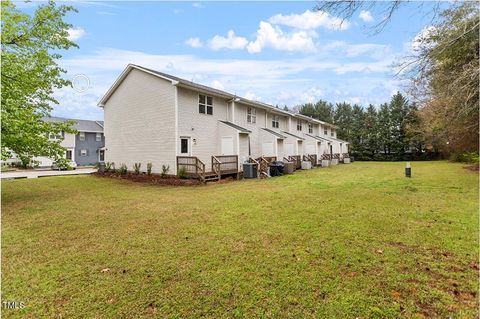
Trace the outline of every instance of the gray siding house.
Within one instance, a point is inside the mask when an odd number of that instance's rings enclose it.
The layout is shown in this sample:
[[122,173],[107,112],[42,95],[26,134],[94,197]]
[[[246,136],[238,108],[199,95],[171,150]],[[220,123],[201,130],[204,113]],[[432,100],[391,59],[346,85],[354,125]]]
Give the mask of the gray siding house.
[[[75,162],[79,166],[91,166],[104,161],[104,150],[105,140],[103,132],[103,121],[84,120],[74,119],[69,119],[57,117],[49,117],[43,119],[44,121],[57,122],[62,122],[68,120],[77,121],[71,128],[77,130],[77,134],[66,133],[62,134],[62,141],[61,145],[66,149],[65,157]],[[46,167],[51,166],[52,162],[50,159],[41,157],[41,158],[36,159],[40,161],[40,167]],[[59,138],[52,135],[52,139]]]

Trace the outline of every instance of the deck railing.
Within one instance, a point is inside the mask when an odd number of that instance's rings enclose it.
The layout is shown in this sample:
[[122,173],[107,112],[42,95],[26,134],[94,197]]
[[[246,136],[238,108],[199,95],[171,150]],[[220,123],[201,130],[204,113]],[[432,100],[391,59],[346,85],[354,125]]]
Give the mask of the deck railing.
[[203,181],[205,178],[205,165],[201,160],[196,157],[192,156],[177,156],[177,173],[180,169],[184,168],[188,176],[198,178]]
[[270,163],[277,160],[277,157],[275,156],[269,156],[271,157],[266,156],[262,156],[262,158],[263,158]]
[[214,170],[214,161],[217,166],[220,173],[221,174],[237,173],[238,171],[238,155],[218,155],[216,156],[212,156],[212,170]]
[[270,163],[274,160],[276,160],[276,157],[262,157],[264,156],[257,158],[256,160],[259,164],[258,169],[259,167],[259,171],[260,177],[268,177],[270,176],[269,171],[269,167]]
[[308,160],[312,163],[312,167],[313,167],[317,166],[317,155],[315,154],[310,154],[308,155],[307,156]]
[[212,156],[211,163],[212,171],[217,175],[220,180],[221,177],[221,166],[222,162],[215,156]]
[[295,162],[296,169],[300,169],[301,167],[301,156],[299,155],[294,155],[287,158],[291,159],[289,160]]
[[323,160],[331,160],[332,158],[331,154],[326,153],[322,155],[321,158]]

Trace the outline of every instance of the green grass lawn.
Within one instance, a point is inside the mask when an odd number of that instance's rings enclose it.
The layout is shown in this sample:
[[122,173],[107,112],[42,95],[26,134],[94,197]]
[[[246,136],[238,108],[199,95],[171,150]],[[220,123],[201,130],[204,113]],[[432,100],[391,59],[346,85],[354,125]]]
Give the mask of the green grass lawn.
[[404,178],[404,163],[355,163],[331,168],[297,172],[293,175],[264,180],[250,180],[185,188],[151,186],[125,181],[86,176],[58,177],[2,182],[2,300],[25,302],[25,309],[3,310],[3,318],[137,318],[141,317],[196,318],[416,318],[473,318],[478,317],[478,240],[479,236],[478,173],[463,169],[462,165],[443,162],[413,162],[413,179]]

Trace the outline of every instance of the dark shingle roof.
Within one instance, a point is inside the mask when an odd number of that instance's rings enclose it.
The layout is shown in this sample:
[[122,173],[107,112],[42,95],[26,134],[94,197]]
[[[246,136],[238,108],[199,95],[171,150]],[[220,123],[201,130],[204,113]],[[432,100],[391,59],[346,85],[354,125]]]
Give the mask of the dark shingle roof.
[[286,137],[274,131],[267,128],[262,128],[262,130],[264,130],[271,134],[275,135],[278,138],[282,139],[286,138]]
[[58,117],[45,117],[44,116],[43,121],[48,122],[63,122],[69,120],[77,122],[71,126],[74,129],[78,131],[87,132],[103,132],[103,128],[104,122],[102,121],[87,120],[75,119],[69,119]]
[[288,132],[282,131],[282,133],[286,134],[298,139],[303,140],[304,140],[304,138],[293,134]]
[[251,133],[251,131],[240,126],[230,122],[226,121],[220,121],[220,122],[229,126],[243,133]]

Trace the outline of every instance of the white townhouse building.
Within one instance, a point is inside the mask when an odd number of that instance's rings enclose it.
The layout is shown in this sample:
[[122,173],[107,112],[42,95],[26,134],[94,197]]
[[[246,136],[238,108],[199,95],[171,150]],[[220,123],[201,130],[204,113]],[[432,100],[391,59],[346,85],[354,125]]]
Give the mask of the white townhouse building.
[[180,163],[194,166],[194,170],[215,171],[220,161],[226,168],[226,163],[232,163],[232,158],[236,158],[235,170],[241,170],[243,162],[264,158],[274,158],[281,160],[294,157],[312,156],[317,164],[321,158],[342,158],[348,154],[348,142],[337,139],[335,126],[306,116],[285,111],[264,103],[253,101],[219,90],[136,65],[129,64],[102,98],[98,105],[104,109],[105,162],[114,162],[117,166],[124,163],[130,170],[134,163],[141,163],[144,169],[149,162],[153,165],[152,172],[159,173],[163,165],[169,165],[172,173],[176,174]]

